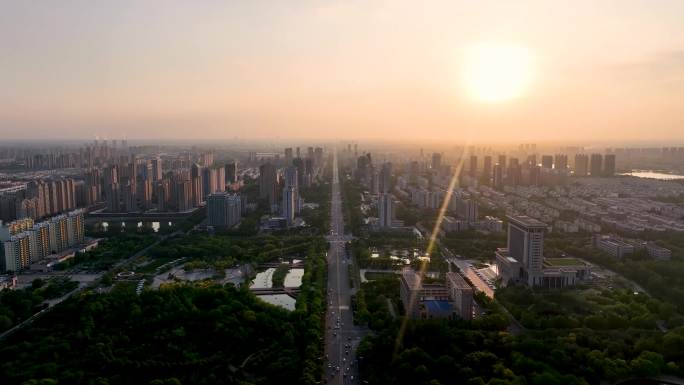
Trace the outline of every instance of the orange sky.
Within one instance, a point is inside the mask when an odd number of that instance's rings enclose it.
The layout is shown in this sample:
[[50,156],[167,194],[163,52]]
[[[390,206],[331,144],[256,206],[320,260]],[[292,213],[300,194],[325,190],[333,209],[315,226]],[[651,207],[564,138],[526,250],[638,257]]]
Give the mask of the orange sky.
[[[228,3],[216,1],[62,1],[58,7],[38,2],[12,2],[4,5],[0,18],[0,133],[8,139],[123,137],[172,139],[245,138],[331,138],[504,142],[565,140],[578,141],[635,140],[684,141],[684,2],[680,1],[421,1],[257,1]],[[471,99],[464,88],[462,77],[465,47],[482,42],[514,44],[533,52],[537,69],[523,97],[498,103],[483,103]]]

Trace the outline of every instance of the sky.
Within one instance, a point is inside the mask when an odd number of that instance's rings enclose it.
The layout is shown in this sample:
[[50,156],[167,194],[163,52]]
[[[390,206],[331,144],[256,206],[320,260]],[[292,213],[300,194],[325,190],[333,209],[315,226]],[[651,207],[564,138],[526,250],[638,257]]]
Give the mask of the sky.
[[[24,0],[3,2],[0,8],[0,139],[185,139],[278,138],[432,141],[444,142],[649,141],[684,144],[684,0],[468,1],[375,1],[371,0],[291,1],[62,0],[58,2]],[[530,79],[518,97],[489,103],[472,97],[464,77],[464,65],[473,46],[484,44],[520,46],[531,56]]]

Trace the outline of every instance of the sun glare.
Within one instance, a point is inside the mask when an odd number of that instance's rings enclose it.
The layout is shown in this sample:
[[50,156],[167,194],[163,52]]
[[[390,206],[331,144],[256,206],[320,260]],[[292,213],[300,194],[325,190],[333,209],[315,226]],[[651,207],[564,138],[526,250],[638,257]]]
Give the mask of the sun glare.
[[463,76],[466,88],[471,97],[481,102],[500,102],[520,97],[525,93],[533,75],[533,60],[531,52],[522,46],[487,43],[489,44],[480,44],[472,47],[466,52]]

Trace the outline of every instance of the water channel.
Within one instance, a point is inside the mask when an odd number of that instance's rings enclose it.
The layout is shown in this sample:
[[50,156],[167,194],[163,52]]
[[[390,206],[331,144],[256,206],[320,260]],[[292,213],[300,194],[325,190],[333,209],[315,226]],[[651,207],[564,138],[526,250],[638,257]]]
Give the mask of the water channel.
[[[296,303],[295,299],[286,294],[266,294],[264,295],[257,295],[261,300],[284,308],[288,310],[294,310]],[[276,268],[270,268],[258,273],[250,285],[251,288],[273,288],[272,278]],[[290,268],[284,280],[284,287],[295,288],[301,286],[304,269],[300,268]]]

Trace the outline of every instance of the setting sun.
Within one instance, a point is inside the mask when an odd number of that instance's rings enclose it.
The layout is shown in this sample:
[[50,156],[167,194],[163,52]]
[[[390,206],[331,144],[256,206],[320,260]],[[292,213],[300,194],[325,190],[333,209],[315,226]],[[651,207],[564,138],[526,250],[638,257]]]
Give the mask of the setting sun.
[[522,96],[526,91],[533,74],[533,62],[531,53],[526,49],[520,46],[499,44],[479,44],[471,48],[466,52],[463,76],[466,88],[471,97],[479,101],[488,102],[500,102]]

